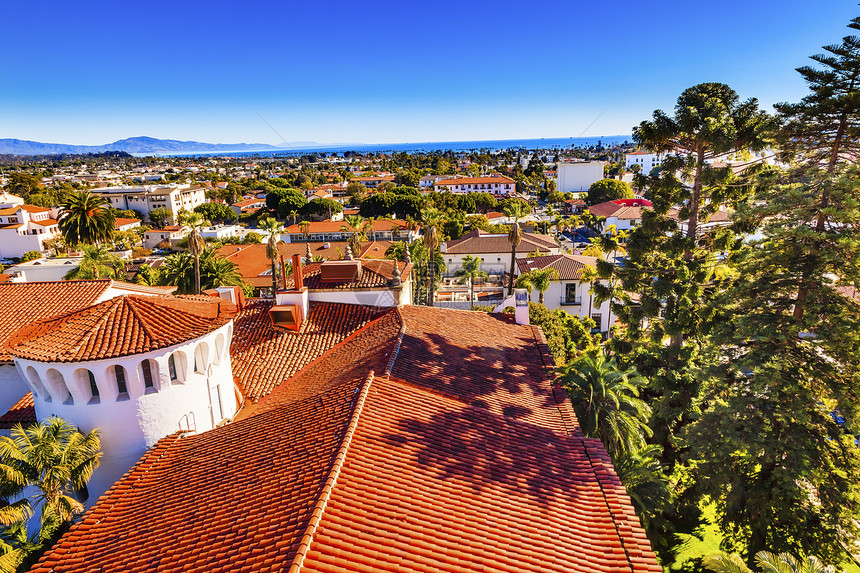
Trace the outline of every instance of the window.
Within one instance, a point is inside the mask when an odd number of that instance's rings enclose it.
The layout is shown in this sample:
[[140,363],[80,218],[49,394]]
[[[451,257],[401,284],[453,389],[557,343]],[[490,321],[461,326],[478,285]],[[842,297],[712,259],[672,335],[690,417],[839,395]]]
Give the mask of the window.
[[577,285],[575,283],[565,284],[565,302],[571,304],[575,303],[576,299],[576,289]]
[[99,398],[99,391],[93,372],[89,370],[86,371],[92,399],[97,401]]
[[170,381],[174,381],[178,380],[176,367],[175,358],[173,354],[171,354],[168,359],[168,366]]
[[602,323],[602,314],[598,313],[596,313],[591,315],[592,320],[594,321],[596,326],[595,329],[597,331],[601,331]]
[[117,386],[118,392],[121,398],[123,395],[128,396],[127,386],[125,374],[125,369],[119,365],[115,365],[114,370]]
[[145,389],[154,389],[153,376],[152,377],[151,365],[148,360],[144,360],[141,365]]

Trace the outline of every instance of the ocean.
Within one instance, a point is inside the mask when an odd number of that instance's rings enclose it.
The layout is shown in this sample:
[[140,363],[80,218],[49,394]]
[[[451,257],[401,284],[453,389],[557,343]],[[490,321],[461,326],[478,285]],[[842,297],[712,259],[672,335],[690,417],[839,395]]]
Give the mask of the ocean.
[[[276,150],[227,152],[223,151],[170,153],[155,154],[159,156],[171,157],[225,156],[234,157],[283,157],[316,153],[343,153],[348,151],[363,152],[407,152],[414,153],[440,151],[477,151],[481,150],[494,151],[510,149],[515,150],[560,149],[575,147],[588,147],[600,144],[608,146],[633,142],[631,135],[613,135],[609,136],[556,138],[433,142],[416,142],[381,144],[357,144],[284,147]],[[133,154],[139,156],[152,154]]]

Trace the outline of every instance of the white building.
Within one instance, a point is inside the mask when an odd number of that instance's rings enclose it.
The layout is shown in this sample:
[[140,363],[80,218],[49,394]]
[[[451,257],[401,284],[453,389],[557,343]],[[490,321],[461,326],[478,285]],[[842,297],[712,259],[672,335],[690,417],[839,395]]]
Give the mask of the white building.
[[604,167],[607,162],[599,161],[566,161],[564,162],[559,162],[557,167],[558,179],[558,191],[563,192],[578,192],[587,191],[593,183],[604,178]]
[[77,268],[80,264],[82,257],[57,257],[55,258],[42,258],[30,261],[22,262],[4,269],[3,274],[12,276],[11,281],[16,282],[62,281],[67,273]]
[[438,191],[447,191],[460,194],[469,193],[489,193],[495,195],[505,195],[514,193],[516,189],[515,181],[511,178],[500,175],[492,175],[494,176],[476,177],[467,177],[440,179],[433,184],[433,188]]
[[57,237],[60,233],[57,220],[51,217],[51,209],[30,205],[22,204],[0,209],[0,258],[11,258],[20,257],[28,251],[45,251],[44,242]]
[[153,249],[163,242],[165,242],[172,247],[181,239],[185,237],[191,230],[185,226],[174,226],[167,226],[162,229],[154,229],[143,232],[143,244],[145,249]]
[[109,187],[94,189],[92,191],[108,200],[111,207],[122,210],[131,209],[139,212],[146,216],[152,211],[159,208],[169,209],[172,213],[170,223],[176,223],[180,210],[192,211],[197,206],[206,202],[205,187],[188,184],[172,184],[168,185],[154,185],[135,187]]
[[[615,318],[610,309],[610,304],[608,300],[599,305],[590,292],[592,284],[581,280],[582,271],[587,267],[595,267],[597,259],[593,257],[574,255],[561,254],[550,256],[518,258],[517,265],[518,275],[537,269],[555,268],[560,276],[550,282],[549,288],[544,294],[544,305],[551,310],[561,309],[572,315],[593,319],[599,332],[607,332],[614,322]],[[537,302],[539,293],[535,289],[530,299]]]
[[625,164],[628,171],[635,165],[639,165],[641,168],[641,173],[646,175],[650,173],[652,169],[660,166],[666,154],[656,153],[652,153],[641,151],[637,151],[626,154],[625,159]]
[[231,237],[238,237],[241,231],[241,227],[237,225],[213,225],[215,226],[204,227],[200,229],[201,238],[208,239],[222,240]]
[[74,313],[42,321],[20,330],[8,344],[17,370],[32,392],[37,420],[58,415],[84,431],[101,428],[102,462],[89,485],[95,493],[104,491],[159,439],[180,430],[195,432],[206,431],[232,419],[238,408],[237,391],[234,386],[229,348],[237,306],[219,297],[206,301],[169,297],[121,296]]
[[[441,243],[440,250],[446,265],[446,274],[451,275],[462,268],[463,260],[468,256],[477,257],[482,260],[481,269],[489,274],[502,274],[510,272],[511,258],[511,245],[508,241],[507,234],[493,234],[478,230],[468,233],[459,239]],[[550,236],[528,233],[523,233],[521,242],[516,249],[516,258],[522,258],[535,251],[546,255],[561,253],[561,247]]]

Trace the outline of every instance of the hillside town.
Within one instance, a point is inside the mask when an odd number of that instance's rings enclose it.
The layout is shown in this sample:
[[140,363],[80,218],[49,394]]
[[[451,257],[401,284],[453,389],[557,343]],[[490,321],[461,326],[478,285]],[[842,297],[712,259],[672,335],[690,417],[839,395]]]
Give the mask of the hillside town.
[[860,571],[860,237],[860,85],[860,36],[846,36],[798,71],[809,91],[800,101],[767,108],[720,82],[693,84],[633,127],[629,142],[402,151],[283,151],[157,155],[117,151],[0,156],[0,573],[213,572],[644,572]]

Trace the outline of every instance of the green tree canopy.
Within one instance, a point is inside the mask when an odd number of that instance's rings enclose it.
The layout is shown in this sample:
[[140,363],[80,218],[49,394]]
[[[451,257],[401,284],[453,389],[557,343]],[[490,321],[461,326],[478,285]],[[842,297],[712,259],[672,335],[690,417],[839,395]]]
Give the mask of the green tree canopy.
[[594,205],[608,201],[633,198],[634,194],[630,185],[625,182],[614,179],[602,179],[593,183],[589,188],[586,201],[588,205]]
[[93,244],[110,241],[115,233],[115,215],[107,200],[95,194],[85,191],[76,191],[70,193],[60,206],[59,228],[65,238],[67,244]]
[[194,208],[194,212],[201,214],[203,218],[213,223],[222,223],[235,221],[237,217],[235,211],[229,207],[220,203],[212,202],[208,202],[197,206]]

